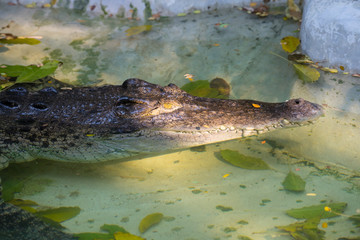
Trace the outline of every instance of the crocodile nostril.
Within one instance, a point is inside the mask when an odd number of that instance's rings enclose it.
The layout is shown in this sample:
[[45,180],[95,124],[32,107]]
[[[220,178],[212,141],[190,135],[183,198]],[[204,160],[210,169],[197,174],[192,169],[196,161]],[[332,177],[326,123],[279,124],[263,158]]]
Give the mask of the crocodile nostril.
[[1,104],[6,107],[9,108],[14,109],[19,107],[19,104],[17,102],[10,100],[2,100],[1,102],[0,100],[0,104]]
[[48,106],[43,103],[35,103],[31,104],[31,107],[39,110],[44,110],[48,109]]

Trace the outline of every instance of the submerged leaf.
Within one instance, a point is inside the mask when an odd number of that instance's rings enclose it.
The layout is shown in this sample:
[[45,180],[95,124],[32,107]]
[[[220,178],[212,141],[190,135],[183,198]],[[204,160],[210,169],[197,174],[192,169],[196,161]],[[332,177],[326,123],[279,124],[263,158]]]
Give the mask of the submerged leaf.
[[13,199],[15,194],[15,193],[19,192],[23,189],[24,185],[24,181],[22,181],[18,179],[8,179],[7,181],[3,181],[2,184],[3,186],[2,197],[4,200],[5,201],[9,201]]
[[41,217],[53,220],[54,221],[59,223],[67,220],[72,218],[76,216],[80,213],[80,208],[78,207],[60,207],[58,208],[57,208],[41,211],[36,212],[35,215]]
[[298,175],[290,171],[287,175],[285,179],[282,184],[286,190],[290,191],[301,192],[305,190],[305,188],[306,182]]
[[153,213],[148,215],[142,219],[139,225],[139,230],[142,234],[143,233],[148,230],[148,229],[154,225],[158,224],[162,219],[163,218],[163,214],[161,213]]
[[181,88],[181,89],[194,96],[203,97],[207,97],[214,98],[218,95],[218,91],[217,91],[214,89],[210,88],[210,83],[206,80],[196,80],[198,81],[193,81],[186,84],[182,87]]
[[205,80],[199,80],[190,82],[181,87],[181,89],[194,96],[212,98],[220,98],[224,99],[228,98],[228,96],[230,92],[230,85],[224,80],[220,78],[215,78],[209,84],[209,81]]
[[129,233],[117,232],[119,233],[115,233],[114,236],[115,240],[145,240],[145,239],[135,235]]
[[152,25],[141,25],[143,26],[139,26],[131,27],[125,31],[127,33],[126,36],[131,36],[139,34],[146,31],[150,31],[152,29]]
[[235,151],[227,149],[228,150],[221,150],[220,153],[222,158],[227,162],[228,162],[233,165],[241,168],[255,170],[261,170],[270,169],[270,168],[262,159],[241,154],[237,151]]
[[297,64],[293,64],[294,67],[297,74],[301,80],[303,80],[304,83],[310,83],[314,82],[318,80],[320,76],[320,73],[315,69],[305,65]]
[[[307,207],[300,208],[287,210],[286,214],[292,217],[299,219],[306,219],[317,218],[317,217],[322,219],[335,217],[339,215],[338,213],[342,213],[348,204],[344,202],[338,202],[340,203],[335,203],[325,204],[315,205]],[[325,211],[325,207],[327,207],[331,209],[331,211]]]
[[291,36],[287,36],[287,37],[282,38],[280,43],[282,47],[285,51],[290,53],[295,51],[300,44],[300,40],[298,38]]

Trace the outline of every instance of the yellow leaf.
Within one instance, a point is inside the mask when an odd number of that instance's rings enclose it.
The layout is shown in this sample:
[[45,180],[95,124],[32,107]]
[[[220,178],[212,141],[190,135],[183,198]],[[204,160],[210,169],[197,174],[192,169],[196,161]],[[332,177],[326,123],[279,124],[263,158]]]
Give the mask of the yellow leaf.
[[345,68],[344,67],[344,66],[341,66],[339,67],[343,72]]
[[35,215],[49,219],[59,223],[74,217],[80,213],[80,208],[78,207],[60,207],[58,208],[41,211],[36,212]]
[[138,26],[132,27],[130,28],[125,31],[128,34],[125,36],[131,36],[139,34],[146,31],[150,31],[152,29],[152,25],[140,25],[142,26]]
[[305,65],[297,64],[293,64],[294,67],[297,74],[301,80],[305,83],[307,82],[310,83],[317,81],[319,79],[320,75],[319,71],[318,71],[315,69]]
[[31,4],[26,4],[25,7],[28,8],[35,8],[36,6],[36,2],[32,2]]
[[198,14],[202,12],[200,10],[196,10],[192,12],[195,14]]
[[177,16],[182,17],[188,15],[185,13],[181,13],[177,14]]
[[50,8],[51,6],[51,4],[47,3],[45,4],[43,4],[42,7],[45,8]]
[[260,108],[260,105],[255,103],[254,103],[251,105],[255,108]]
[[336,69],[332,69],[325,67],[321,68],[320,69],[326,72],[334,73],[338,73],[338,70]]
[[130,234],[130,233],[117,232],[113,234],[115,235],[114,236],[115,240],[145,240],[145,239],[135,235]]
[[163,218],[163,214],[161,213],[153,213],[148,215],[142,219],[139,225],[139,230],[142,234],[143,233],[148,230],[148,229],[154,225],[158,224],[162,219]]
[[298,38],[291,36],[287,36],[282,39],[280,43],[285,51],[290,53],[296,50],[300,43],[300,40]]

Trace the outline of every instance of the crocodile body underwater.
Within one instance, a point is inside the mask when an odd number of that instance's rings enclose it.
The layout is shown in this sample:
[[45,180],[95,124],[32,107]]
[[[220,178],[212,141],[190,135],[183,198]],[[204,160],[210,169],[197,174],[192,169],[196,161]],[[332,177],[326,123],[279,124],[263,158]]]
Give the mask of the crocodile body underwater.
[[[122,85],[116,86],[60,88],[47,87],[37,91],[31,91],[23,87],[13,87],[0,93],[0,169],[7,167],[9,163],[29,161],[36,159],[45,159],[72,162],[93,162],[115,160],[144,153],[161,152],[256,135],[280,128],[291,126],[299,126],[313,121],[323,114],[322,106],[299,98],[280,103],[269,103],[251,100],[238,100],[203,98],[190,95],[173,84],[164,87],[138,79],[128,79]],[[32,215],[2,201],[0,207],[0,234],[11,239],[12,230],[32,219]],[[49,229],[34,220],[36,224],[28,224],[32,231],[23,236],[35,236],[21,239],[48,239],[40,237]],[[72,239],[66,234],[62,237],[50,239]],[[28,231],[24,226],[16,231]],[[37,227],[39,233],[35,233]]]

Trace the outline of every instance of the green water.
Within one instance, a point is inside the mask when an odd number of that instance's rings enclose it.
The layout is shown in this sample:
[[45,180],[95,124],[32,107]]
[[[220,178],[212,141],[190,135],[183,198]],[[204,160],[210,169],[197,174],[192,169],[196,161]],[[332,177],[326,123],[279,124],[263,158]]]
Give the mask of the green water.
[[[286,210],[325,203],[344,202],[348,204],[344,214],[348,216],[359,213],[359,180],[360,165],[358,143],[360,134],[359,123],[359,96],[360,86],[355,78],[343,75],[323,74],[318,82],[305,85],[297,77],[290,63],[271,53],[288,58],[279,41],[286,36],[297,36],[298,22],[284,21],[281,16],[258,18],[235,9],[216,11],[173,18],[163,18],[159,21],[147,23],[123,19],[85,15],[62,9],[29,9],[0,4],[0,27],[10,23],[10,28],[1,31],[20,36],[36,35],[42,37],[40,45],[10,45],[0,48],[0,63],[29,65],[41,63],[45,59],[54,59],[62,61],[64,65],[54,74],[57,79],[77,85],[121,84],[127,78],[135,77],[163,85],[174,83],[181,86],[189,82],[183,75],[193,74],[195,80],[210,80],[216,77],[224,78],[232,85],[231,98],[248,98],[266,101],[284,101],[293,97],[302,97],[326,106],[326,115],[313,125],[294,129],[282,130],[254,138],[211,145],[201,152],[187,150],[130,161],[98,164],[69,164],[40,161],[14,165],[4,171],[15,177],[25,172],[29,178],[17,197],[33,200],[44,206],[78,206],[82,209],[78,216],[63,223],[68,232],[98,232],[103,224],[118,224],[131,233],[149,239],[240,239],[241,235],[256,239],[293,239],[274,228],[300,221],[286,215]],[[345,215],[334,218],[321,220],[319,229],[325,231],[326,239],[358,236],[360,232]],[[218,153],[224,149],[236,150],[245,155],[263,159],[272,170],[248,170],[235,167],[221,160]],[[290,169],[306,181],[305,192],[295,193],[284,190],[282,183]],[[165,217],[161,222],[141,235],[138,226],[143,216],[160,211]],[[129,27],[151,23],[152,30],[128,37],[125,32]],[[220,27],[219,23],[229,24],[226,28]],[[324,222],[329,223],[327,228],[321,227]]]

